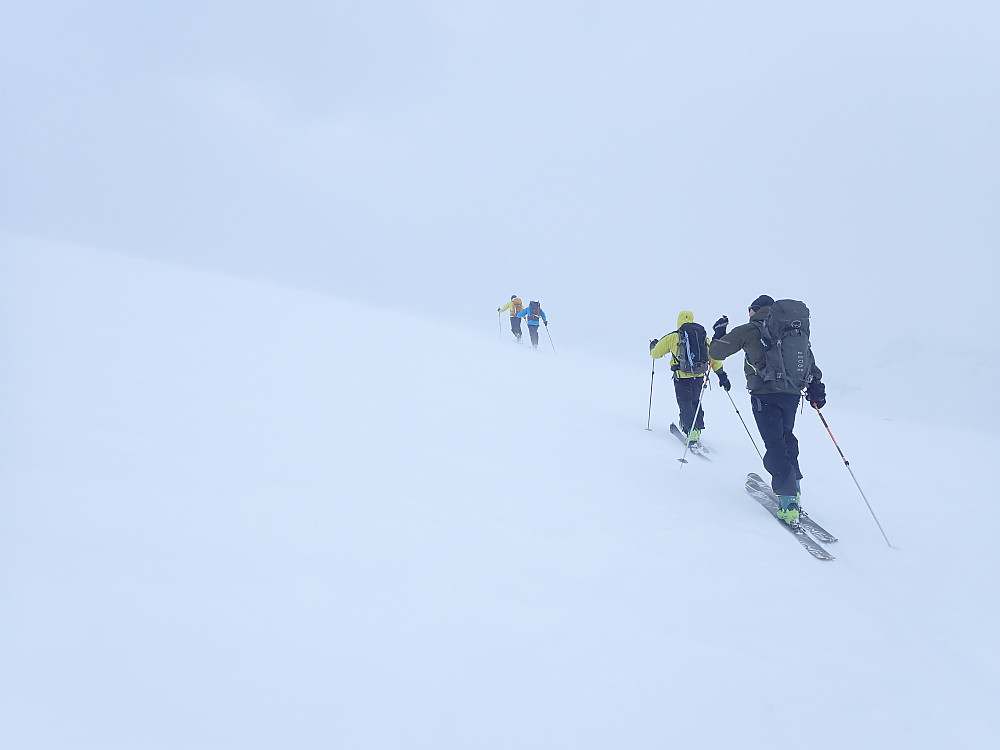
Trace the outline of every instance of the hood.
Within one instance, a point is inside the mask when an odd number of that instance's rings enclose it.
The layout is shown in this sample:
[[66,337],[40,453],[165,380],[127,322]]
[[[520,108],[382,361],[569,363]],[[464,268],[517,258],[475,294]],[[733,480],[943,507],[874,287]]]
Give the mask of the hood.
[[771,308],[770,306],[765,306],[760,308],[751,316],[750,320],[755,321],[762,321],[765,319]]
[[692,311],[681,311],[678,316],[677,326],[678,330],[684,323],[694,322],[694,317]]

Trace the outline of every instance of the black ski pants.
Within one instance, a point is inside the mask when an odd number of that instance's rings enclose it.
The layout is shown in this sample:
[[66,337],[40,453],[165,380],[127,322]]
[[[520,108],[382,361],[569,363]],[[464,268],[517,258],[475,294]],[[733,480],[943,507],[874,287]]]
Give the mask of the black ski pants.
[[752,409],[755,420],[766,450],[763,459],[765,468],[771,476],[771,486],[776,494],[796,496],[797,492],[796,480],[803,478],[798,463],[799,447],[797,439],[793,433],[794,422],[800,399],[799,394],[767,394],[751,395]]
[[[675,394],[679,409],[679,427],[685,434],[689,432],[694,421],[694,428],[701,430],[705,429],[704,420],[704,409],[698,410],[698,405],[705,379],[701,377],[684,378],[674,377]],[[695,422],[696,410],[697,412],[697,421]]]
[[538,325],[534,325],[529,322],[527,326],[531,342],[533,346],[537,347],[539,342]]
[[521,330],[521,318],[515,316],[511,316],[510,320],[510,324],[512,332],[517,339],[522,335]]

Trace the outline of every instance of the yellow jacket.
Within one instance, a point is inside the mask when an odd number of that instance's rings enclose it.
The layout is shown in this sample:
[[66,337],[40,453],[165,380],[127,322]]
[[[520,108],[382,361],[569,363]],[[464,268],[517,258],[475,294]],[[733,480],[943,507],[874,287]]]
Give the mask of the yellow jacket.
[[509,309],[511,318],[517,317],[517,314],[523,309],[523,305],[521,299],[517,297],[515,297],[497,311],[501,312]]
[[[679,341],[679,331],[674,331],[659,339],[657,344],[650,351],[651,356],[655,359],[661,358],[667,354],[671,355],[670,364],[676,378],[691,378],[696,376],[675,369],[680,363],[677,352]],[[677,328],[679,329],[683,323],[694,322],[693,312],[687,311],[681,311],[678,316]],[[723,368],[722,360],[711,360],[711,369],[716,372]]]

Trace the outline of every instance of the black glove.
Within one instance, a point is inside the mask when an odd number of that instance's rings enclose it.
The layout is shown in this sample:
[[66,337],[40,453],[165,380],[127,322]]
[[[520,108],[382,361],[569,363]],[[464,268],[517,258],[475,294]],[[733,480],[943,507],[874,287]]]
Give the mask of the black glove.
[[826,403],[826,396],[825,385],[819,381],[812,381],[807,388],[807,399],[812,406],[817,409],[821,409]]
[[649,347],[650,351],[652,351],[658,343],[659,339],[652,339],[651,341],[650,339]]
[[714,338],[717,339],[724,337],[727,332],[728,320],[728,316],[722,316],[713,324]]
[[498,308],[498,312],[500,312],[502,308]]
[[544,322],[545,327],[547,327],[549,322],[545,321]]
[[728,376],[723,369],[717,370],[717,374],[720,386],[726,391],[730,391],[731,387],[731,383]]

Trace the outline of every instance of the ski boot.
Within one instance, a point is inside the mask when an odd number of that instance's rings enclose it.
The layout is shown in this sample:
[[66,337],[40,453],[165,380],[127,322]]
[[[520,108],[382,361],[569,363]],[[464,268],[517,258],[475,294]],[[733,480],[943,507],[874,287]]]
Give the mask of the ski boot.
[[779,495],[777,496],[781,506],[777,512],[778,518],[794,528],[798,527],[800,514],[798,500],[796,496],[786,495]]

